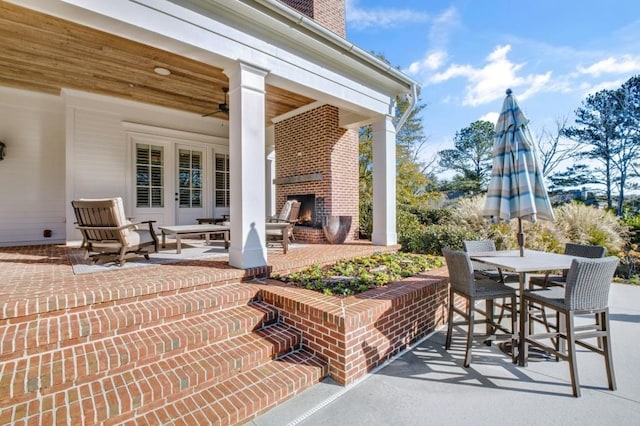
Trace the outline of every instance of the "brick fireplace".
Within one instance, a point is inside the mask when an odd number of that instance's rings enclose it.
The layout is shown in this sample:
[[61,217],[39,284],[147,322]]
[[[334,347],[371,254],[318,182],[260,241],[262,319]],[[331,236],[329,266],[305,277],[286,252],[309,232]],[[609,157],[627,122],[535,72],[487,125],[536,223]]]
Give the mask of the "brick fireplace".
[[[313,200],[313,209],[310,220],[293,228],[296,241],[311,243],[327,243],[321,227],[324,216],[334,215],[351,216],[352,224],[347,241],[357,239],[359,222],[358,175],[358,136],[357,131],[339,127],[339,108],[329,105],[322,106],[276,123],[274,129],[276,164],[276,211],[279,211],[288,199],[304,196],[308,204]],[[301,212],[306,207],[301,204]]]

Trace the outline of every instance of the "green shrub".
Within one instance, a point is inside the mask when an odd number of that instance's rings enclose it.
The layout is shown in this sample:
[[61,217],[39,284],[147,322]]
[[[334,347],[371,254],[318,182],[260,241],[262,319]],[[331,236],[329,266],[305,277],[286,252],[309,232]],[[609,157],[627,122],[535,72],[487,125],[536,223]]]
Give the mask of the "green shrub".
[[630,243],[635,244],[640,244],[640,214],[633,214],[625,213],[623,217],[623,224],[628,227],[629,235],[629,239]]
[[485,196],[475,196],[470,198],[466,197],[458,199],[452,207],[452,219],[455,223],[468,229],[480,236],[484,238],[488,236],[489,231],[488,227],[490,223],[488,218],[481,216],[484,209],[485,200]]
[[461,250],[463,245],[463,240],[471,240],[479,238],[477,234],[472,231],[460,226],[447,224],[449,225],[433,225],[425,226],[419,231],[410,235],[406,235],[399,241],[402,245],[402,251],[414,253],[420,253],[440,256],[442,252],[442,248],[447,247],[456,250]]
[[417,217],[407,210],[400,208],[397,210],[396,225],[396,229],[398,234],[398,238],[399,242],[412,235],[420,232],[423,227]]
[[436,209],[421,207],[412,206],[407,209],[410,213],[414,215],[422,225],[445,224],[451,222],[452,216],[452,211],[448,209]]
[[556,232],[563,237],[565,241],[587,244],[600,245],[606,247],[608,253],[614,255],[618,254],[624,247],[628,229],[614,214],[605,210],[575,203],[561,205],[555,211],[556,218],[555,225]]
[[359,207],[359,238],[361,239],[370,240],[373,226],[372,221],[372,202],[367,202],[361,201]]
[[[564,248],[564,244],[559,238],[554,227],[553,222],[545,221],[538,221],[534,224],[523,220],[523,232],[525,236],[525,247],[531,249],[552,252],[562,252]],[[508,222],[501,222],[494,224],[487,225],[486,231],[482,238],[493,239],[498,250],[518,248],[517,235],[519,233],[518,224],[518,219]]]

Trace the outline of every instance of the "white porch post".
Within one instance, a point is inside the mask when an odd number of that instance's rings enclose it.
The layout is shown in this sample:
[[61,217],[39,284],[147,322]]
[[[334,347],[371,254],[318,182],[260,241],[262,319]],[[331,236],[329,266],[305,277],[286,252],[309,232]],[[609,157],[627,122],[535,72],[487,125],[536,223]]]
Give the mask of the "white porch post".
[[265,186],[266,184],[265,193],[266,194],[265,207],[266,217],[272,216],[276,214],[275,211],[276,206],[275,185],[273,184],[273,180],[276,176],[275,171],[275,150],[272,145],[267,147],[267,154],[265,166],[266,168],[266,179]]
[[381,245],[385,246],[397,244],[396,221],[396,133],[391,116],[383,116],[372,124],[373,162],[373,218],[372,241],[373,245]]
[[230,198],[231,245],[229,251],[229,264],[234,267],[243,269],[267,265],[267,254],[265,242],[265,106],[265,77],[268,72],[239,61],[232,69],[224,71],[229,75],[230,85],[229,143],[230,147]]

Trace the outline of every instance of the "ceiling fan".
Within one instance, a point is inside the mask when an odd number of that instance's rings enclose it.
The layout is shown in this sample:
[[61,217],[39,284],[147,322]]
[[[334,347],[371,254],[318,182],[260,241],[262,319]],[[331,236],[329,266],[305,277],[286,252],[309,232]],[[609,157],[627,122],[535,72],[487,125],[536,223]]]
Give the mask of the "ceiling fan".
[[224,99],[225,97],[224,103],[218,104],[218,110],[202,115],[202,117],[206,117],[214,115],[220,113],[227,115],[229,114],[229,106],[227,98],[229,90],[229,88],[227,87],[223,87],[222,90],[224,94]]

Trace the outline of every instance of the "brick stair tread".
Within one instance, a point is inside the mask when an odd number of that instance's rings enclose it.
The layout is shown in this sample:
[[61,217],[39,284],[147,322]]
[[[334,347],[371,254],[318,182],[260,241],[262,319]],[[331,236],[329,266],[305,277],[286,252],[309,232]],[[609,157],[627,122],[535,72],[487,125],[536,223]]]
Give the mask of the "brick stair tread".
[[251,285],[240,283],[231,283],[198,290],[146,299],[134,303],[118,304],[99,308],[82,310],[68,313],[62,312],[58,314],[54,312],[33,320],[0,325],[0,361],[57,348],[61,346],[72,345],[85,341],[93,340],[171,321],[179,317],[188,318],[204,313],[226,309],[236,306],[245,305],[256,298],[259,290]]
[[260,370],[267,363],[277,357],[290,352],[300,345],[300,333],[282,324],[277,324],[218,343],[166,358],[162,357],[152,362],[137,365],[122,371],[100,376],[81,383],[71,383],[42,391],[35,389],[25,392],[11,386],[15,378],[5,371],[0,371],[2,379],[2,394],[11,393],[0,404],[0,421],[10,418],[17,419],[16,413],[21,413],[27,422],[45,423],[60,410],[65,411],[65,416],[93,423],[92,419],[104,419],[156,404],[164,405],[167,401],[182,398],[254,369]]
[[159,424],[168,425],[233,425],[244,424],[257,416],[318,383],[328,375],[328,366],[321,360],[305,350],[300,350],[272,361],[259,367],[239,374],[226,380],[175,400],[168,400],[153,407],[143,407],[135,413],[135,418],[126,414],[107,420],[104,425],[121,424],[130,426],[137,425]]
[[130,333],[37,354],[0,362],[0,402],[37,390],[47,393],[53,388],[63,388],[122,370],[131,365],[139,365],[149,360],[165,358],[213,344],[226,348],[236,342],[223,344],[236,336],[241,336],[275,323],[278,318],[276,309],[260,301],[252,304],[206,314]]

